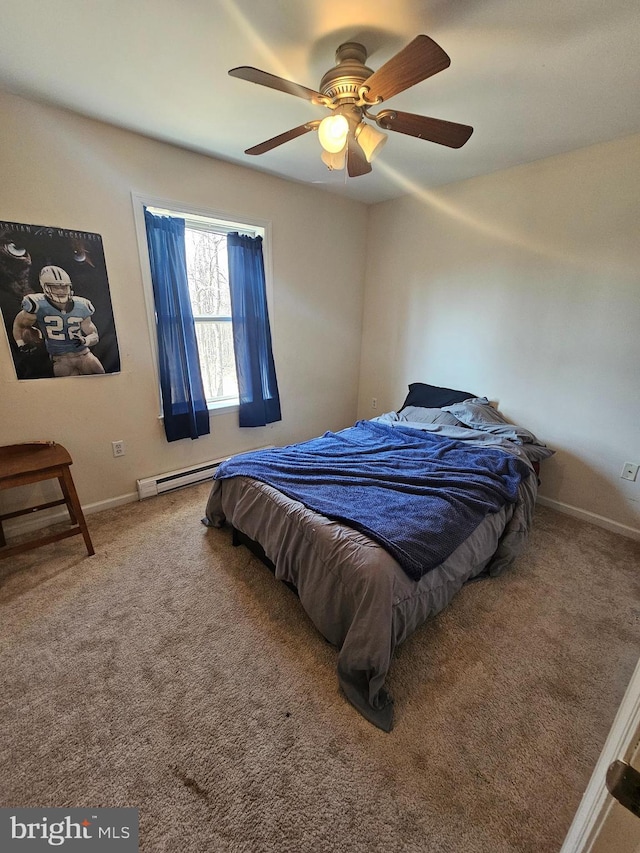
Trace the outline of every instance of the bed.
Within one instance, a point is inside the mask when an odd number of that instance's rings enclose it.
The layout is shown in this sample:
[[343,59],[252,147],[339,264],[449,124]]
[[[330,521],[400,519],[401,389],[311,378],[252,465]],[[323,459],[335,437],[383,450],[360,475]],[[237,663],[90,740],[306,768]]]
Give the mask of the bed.
[[387,732],[393,726],[393,700],[385,686],[395,648],[428,619],[443,610],[465,583],[482,575],[497,576],[512,564],[525,545],[533,514],[540,462],[553,453],[527,429],[511,424],[485,397],[414,382],[401,409],[300,444],[241,454],[220,465],[207,502],[205,524],[215,527],[231,524],[235,541],[250,545],[272,568],[276,577],[295,589],[305,610],[321,634],[338,649],[337,676],[344,695],[366,719]]

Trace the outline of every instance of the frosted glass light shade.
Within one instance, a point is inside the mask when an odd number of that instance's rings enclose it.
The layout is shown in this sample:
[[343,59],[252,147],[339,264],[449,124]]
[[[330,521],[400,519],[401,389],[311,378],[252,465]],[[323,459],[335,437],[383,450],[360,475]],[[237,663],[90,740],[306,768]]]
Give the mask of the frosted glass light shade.
[[344,146],[342,150],[338,152],[332,153],[325,151],[322,152],[321,158],[329,170],[340,170],[344,169],[346,161],[346,146]]
[[388,136],[372,126],[362,122],[359,126],[356,133],[356,138],[362,149],[368,162],[371,163],[378,154],[387,140]]
[[342,115],[335,114],[326,117],[321,122],[318,128],[318,138],[323,148],[330,153],[337,153],[344,148],[349,128],[348,120]]

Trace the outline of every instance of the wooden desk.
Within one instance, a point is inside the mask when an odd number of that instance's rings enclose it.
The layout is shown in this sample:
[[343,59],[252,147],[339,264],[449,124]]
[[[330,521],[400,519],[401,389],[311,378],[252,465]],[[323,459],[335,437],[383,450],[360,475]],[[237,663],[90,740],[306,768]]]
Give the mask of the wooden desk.
[[[5,514],[0,516],[0,559],[72,536],[82,534],[89,556],[95,553],[84,516],[70,471],[72,460],[67,450],[61,445],[54,443],[25,443],[0,447],[0,489],[12,488],[54,478],[58,479],[63,495],[62,499]],[[70,516],[72,527],[63,531],[38,537],[15,545],[7,545],[2,526],[4,520],[54,507],[66,504]]]

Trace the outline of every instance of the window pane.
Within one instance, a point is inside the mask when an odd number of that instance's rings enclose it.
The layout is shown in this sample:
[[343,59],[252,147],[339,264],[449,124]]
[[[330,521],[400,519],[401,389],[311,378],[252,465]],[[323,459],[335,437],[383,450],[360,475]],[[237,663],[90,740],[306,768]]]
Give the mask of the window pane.
[[228,279],[228,267],[226,235],[204,230],[186,228],[185,233],[185,241],[189,287],[193,313],[202,316],[231,316],[231,306]]
[[201,364],[201,369],[206,399],[211,400],[230,397],[238,398],[238,389],[235,365],[231,323],[210,321],[202,322],[196,321],[195,325]]
[[[216,317],[231,317],[231,306],[228,273],[226,235],[195,228],[185,228],[185,242],[189,288],[193,314],[197,316]],[[196,321],[196,331],[205,396],[209,402],[238,396],[231,322]]]

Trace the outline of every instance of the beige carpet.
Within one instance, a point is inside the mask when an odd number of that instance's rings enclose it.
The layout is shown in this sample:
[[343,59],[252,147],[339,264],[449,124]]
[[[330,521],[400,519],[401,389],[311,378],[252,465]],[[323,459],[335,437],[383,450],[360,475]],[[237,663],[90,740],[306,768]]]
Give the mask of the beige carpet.
[[204,485],[89,517],[97,556],[85,558],[80,536],[0,562],[0,804],[14,806],[138,806],[142,851],[318,852],[428,851],[432,853],[540,853],[559,851],[637,660],[640,544],[539,507],[529,548],[507,575],[465,586],[448,610],[422,628],[399,650],[388,683],[396,701],[395,729],[388,735],[368,724],[340,695],[335,674],[336,651],[314,630],[294,595],[245,549],[231,547],[229,531],[208,530],[200,524],[209,487]]

